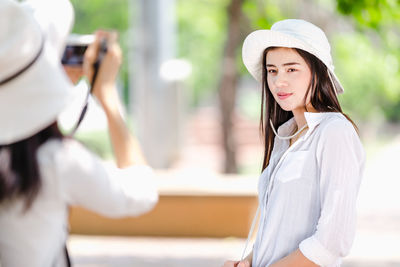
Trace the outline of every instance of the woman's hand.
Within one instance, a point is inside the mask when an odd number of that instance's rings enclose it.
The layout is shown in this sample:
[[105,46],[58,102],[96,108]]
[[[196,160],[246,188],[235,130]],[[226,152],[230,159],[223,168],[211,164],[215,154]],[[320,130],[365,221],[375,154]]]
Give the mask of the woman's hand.
[[102,41],[106,39],[107,47],[107,51],[103,58],[98,70],[97,75],[92,88],[92,93],[99,101],[104,108],[108,105],[113,104],[117,95],[115,85],[122,59],[122,52],[120,47],[117,42],[117,32],[96,31],[95,36],[95,41],[86,49],[83,66],[83,70],[89,81],[92,82],[94,71],[93,65],[97,59]]
[[250,267],[250,265],[249,261],[245,260],[241,261],[226,261],[223,266],[224,267]]
[[304,256],[300,250],[301,249],[296,249],[296,250],[278,261],[269,266],[272,267],[317,267],[319,266]]

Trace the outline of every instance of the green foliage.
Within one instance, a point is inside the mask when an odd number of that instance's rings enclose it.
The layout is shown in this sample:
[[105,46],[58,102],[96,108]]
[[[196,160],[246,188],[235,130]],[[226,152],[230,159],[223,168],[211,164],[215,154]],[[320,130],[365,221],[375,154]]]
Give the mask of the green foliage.
[[85,34],[92,33],[98,29],[114,29],[124,33],[128,28],[128,0],[94,0],[90,1],[72,0],[71,1],[75,9],[75,23],[73,31],[77,33]]
[[365,120],[369,118],[383,115],[387,119],[395,121],[400,119],[400,111],[399,107],[400,99],[400,84],[399,65],[396,56],[384,50],[380,50],[376,49],[370,44],[369,39],[364,35],[359,33],[355,34],[341,35],[336,37],[333,43],[335,48],[335,59],[336,71],[345,89],[345,93],[339,97],[345,111],[360,118]]
[[246,0],[243,5],[243,11],[244,13],[250,21],[252,29],[270,29],[273,23],[279,20],[285,19],[286,18],[282,13],[280,8],[276,1],[264,1],[250,0]]
[[346,15],[354,17],[360,27],[368,27],[378,29],[385,25],[390,24],[395,21],[400,21],[400,1],[394,0],[337,0],[337,8],[339,12]]
[[227,0],[210,1],[188,0],[178,0],[176,9],[178,33],[178,52],[179,56],[187,59],[192,63],[192,74],[188,82],[189,86],[193,89],[192,98],[192,104],[198,104],[200,101],[208,96],[215,94],[220,73],[221,60],[223,49],[223,43],[226,37],[226,22],[227,18],[226,14]]

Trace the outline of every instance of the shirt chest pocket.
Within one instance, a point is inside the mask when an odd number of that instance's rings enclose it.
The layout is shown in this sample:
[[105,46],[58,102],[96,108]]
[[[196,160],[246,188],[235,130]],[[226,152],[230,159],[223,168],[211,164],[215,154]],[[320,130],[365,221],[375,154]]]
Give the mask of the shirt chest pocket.
[[307,167],[307,163],[309,159],[309,155],[310,155],[309,151],[297,151],[293,152],[290,152],[286,155],[278,169],[276,175],[277,180],[284,183],[298,179],[303,176],[305,171]]

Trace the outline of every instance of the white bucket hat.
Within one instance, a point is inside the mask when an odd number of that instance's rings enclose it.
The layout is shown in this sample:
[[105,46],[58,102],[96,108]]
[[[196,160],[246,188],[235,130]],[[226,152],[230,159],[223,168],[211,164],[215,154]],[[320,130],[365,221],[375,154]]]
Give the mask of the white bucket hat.
[[29,137],[43,129],[56,120],[57,116],[72,99],[73,93],[73,86],[61,66],[61,55],[64,49],[65,43],[73,22],[73,9],[68,0],[54,0],[36,1],[20,3],[14,0],[0,0],[0,144],[4,145],[16,142]]
[[269,47],[278,47],[297,48],[308,52],[315,56],[325,64],[329,71],[328,73],[336,91],[339,94],[344,92],[343,88],[334,72],[334,67],[331,55],[331,48],[327,38],[323,31],[318,27],[313,24],[303,20],[293,19],[288,19],[286,20],[279,21],[272,25],[271,30],[258,30],[251,33],[245,39],[242,50],[242,56],[244,64],[250,73],[258,82],[262,82],[262,61],[263,51]]

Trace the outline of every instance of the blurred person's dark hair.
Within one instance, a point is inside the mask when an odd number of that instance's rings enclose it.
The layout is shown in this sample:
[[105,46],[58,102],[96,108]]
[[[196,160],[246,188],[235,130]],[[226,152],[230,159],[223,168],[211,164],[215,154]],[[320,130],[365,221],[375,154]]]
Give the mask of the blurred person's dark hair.
[[37,157],[38,148],[47,141],[52,138],[59,139],[63,138],[56,121],[49,126],[32,136],[14,143],[6,145],[0,145],[0,158],[3,158],[0,162],[0,203],[19,197],[24,198],[26,210],[30,207],[41,189],[41,180],[38,166]]

